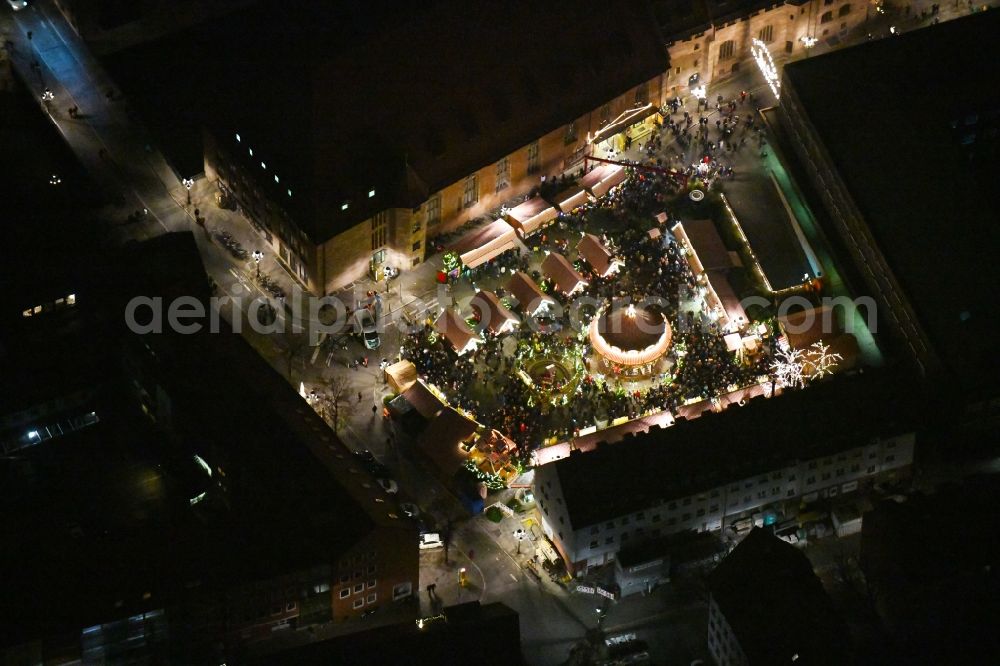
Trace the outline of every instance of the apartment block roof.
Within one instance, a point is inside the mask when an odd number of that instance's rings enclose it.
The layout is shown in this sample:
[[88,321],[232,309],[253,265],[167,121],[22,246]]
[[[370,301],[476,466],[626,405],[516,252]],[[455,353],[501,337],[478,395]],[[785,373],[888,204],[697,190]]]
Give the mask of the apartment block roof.
[[[857,207],[943,365],[951,374],[949,392],[996,391],[993,342],[998,323],[995,285],[1000,283],[1000,266],[992,255],[1000,245],[1000,162],[995,158],[1000,134],[1000,88],[990,83],[1000,78],[1000,60],[985,57],[969,45],[991,43],[1000,30],[1000,12],[990,10],[891,37],[788,64],[783,74],[789,100],[794,96]],[[844,109],[864,109],[856,115]],[[782,108],[789,103],[783,94]]]
[[150,109],[165,108],[160,118],[167,126],[206,126],[226,148],[239,153],[258,173],[263,190],[288,209],[314,242],[324,241],[389,207],[416,207],[430,194],[505,156],[667,70],[667,54],[645,1],[614,6],[614,19],[609,21],[608,6],[595,0],[559,0],[544,4],[490,0],[472,5],[456,0],[437,0],[403,11],[387,0],[368,2],[292,3],[264,0],[255,8],[113,56],[108,65]]
[[[326,566],[376,528],[412,530],[416,550],[416,527],[390,515],[392,501],[354,462],[354,457],[297,393],[240,336],[224,330],[218,333],[135,335],[124,329],[124,303],[135,294],[162,296],[166,305],[176,295],[207,295],[203,269],[192,234],[168,234],[132,247],[120,256],[105,257],[88,279],[104,286],[80,292],[99,295],[77,304],[82,312],[98,309],[97,320],[116,324],[94,329],[87,346],[68,340],[78,355],[96,354],[105,368],[85,406],[97,416],[88,424],[0,459],[0,490],[5,517],[0,528],[5,543],[18,543],[0,553],[3,569],[19,573],[3,581],[0,605],[7,620],[0,631],[0,645],[16,645],[35,638],[71,635],[83,628],[217,594],[229,587]],[[0,379],[1,392],[11,389],[6,375]]]
[[709,576],[709,590],[734,633],[749,664],[797,663],[835,666],[849,662],[849,633],[846,625],[836,612],[821,583],[804,553],[762,528],[754,528]]
[[772,398],[755,397],[742,407],[734,406],[719,414],[710,412],[690,421],[679,418],[674,425],[628,436],[616,445],[599,444],[592,452],[573,451],[570,456],[541,467],[536,473],[557,475],[573,529],[579,529],[758,474],[867,443],[872,437],[913,431],[918,402],[905,383],[891,374],[868,372],[854,377],[841,377]]

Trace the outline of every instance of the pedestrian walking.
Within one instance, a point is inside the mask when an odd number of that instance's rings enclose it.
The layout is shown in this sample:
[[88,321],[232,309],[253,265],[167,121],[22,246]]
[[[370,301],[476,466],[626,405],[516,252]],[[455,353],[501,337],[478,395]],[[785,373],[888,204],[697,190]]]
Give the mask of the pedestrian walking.
[[359,403],[362,401],[363,397],[362,393],[359,391],[357,394],[357,402]]
[[373,405],[372,407],[372,411],[373,417],[376,415],[377,411],[377,405]]

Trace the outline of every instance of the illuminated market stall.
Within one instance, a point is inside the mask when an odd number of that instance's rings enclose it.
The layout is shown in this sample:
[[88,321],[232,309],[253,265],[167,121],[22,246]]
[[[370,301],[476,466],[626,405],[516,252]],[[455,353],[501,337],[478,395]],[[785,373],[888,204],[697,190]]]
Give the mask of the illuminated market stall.
[[555,305],[555,300],[541,291],[539,287],[531,277],[522,271],[518,271],[511,276],[506,288],[517,302],[519,308],[526,315],[535,315],[542,311]]
[[478,335],[454,309],[448,308],[440,315],[434,325],[435,330],[442,335],[449,342],[456,353],[460,356],[470,351],[474,351],[482,341]]
[[614,164],[601,164],[583,176],[580,180],[580,185],[590,193],[594,199],[599,199],[609,192],[612,188],[623,182],[628,177],[623,166]]
[[600,277],[605,277],[617,271],[621,262],[615,258],[613,254],[596,235],[584,233],[576,248],[581,258],[589,264],[596,275]]
[[474,268],[517,246],[517,238],[514,228],[504,220],[495,221],[462,237],[451,249],[459,254],[462,264],[468,268]]
[[558,253],[550,253],[541,264],[542,274],[554,281],[556,288],[565,295],[569,296],[584,288],[588,283],[563,255]]
[[562,212],[567,214],[589,202],[591,197],[586,190],[579,185],[573,185],[555,195],[552,200]]
[[539,196],[535,196],[518,205],[506,213],[504,217],[509,224],[513,227],[522,238],[526,237],[553,221],[559,215],[559,210]]
[[470,304],[482,330],[484,329],[495,335],[500,335],[514,330],[520,325],[520,319],[500,302],[499,298],[491,291],[479,291],[472,299]]

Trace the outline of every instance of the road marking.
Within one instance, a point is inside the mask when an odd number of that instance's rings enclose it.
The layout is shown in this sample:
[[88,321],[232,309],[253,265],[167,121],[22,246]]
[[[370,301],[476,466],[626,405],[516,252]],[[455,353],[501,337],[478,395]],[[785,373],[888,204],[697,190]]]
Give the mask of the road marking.
[[511,578],[511,579],[517,582],[517,579],[515,575],[511,573],[509,574]]

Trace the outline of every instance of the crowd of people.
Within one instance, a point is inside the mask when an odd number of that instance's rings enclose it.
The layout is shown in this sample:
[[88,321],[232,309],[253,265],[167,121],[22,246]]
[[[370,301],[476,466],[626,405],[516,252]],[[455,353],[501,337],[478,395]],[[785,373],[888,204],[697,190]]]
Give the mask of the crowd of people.
[[[689,401],[714,399],[736,387],[746,386],[768,370],[767,358],[736,358],[707,314],[695,305],[698,283],[683,251],[664,225],[659,236],[647,234],[647,224],[634,224],[666,210],[682,192],[683,176],[704,178],[707,163],[713,176],[731,173],[713,157],[716,151],[739,150],[749,133],[758,131],[751,113],[742,118],[737,112],[753,98],[746,93],[731,101],[716,100],[719,119],[713,124],[683,110],[676,99],[664,110],[668,119],[660,131],[699,141],[698,150],[703,160],[682,169],[629,169],[628,178],[600,201],[559,217],[557,223],[531,240],[539,250],[565,253],[582,231],[598,233],[605,244],[625,262],[622,271],[604,278],[591,274],[582,258],[576,264],[588,277],[586,289],[570,298],[552,292],[563,307],[563,318],[550,327],[523,327],[500,338],[484,333],[484,341],[474,352],[458,357],[427,321],[423,329],[410,334],[403,346],[403,355],[415,364],[419,373],[446,394],[450,403],[472,415],[481,423],[507,434],[524,450],[532,450],[553,437],[560,441],[597,422],[676,409]],[[636,303],[653,296],[673,329],[672,349],[658,368],[642,382],[630,382],[592,363],[564,398],[545,400],[546,394],[518,376],[525,366],[525,348],[555,358],[570,348],[586,359],[590,351],[586,333],[588,311],[581,322],[571,321],[574,301],[582,295],[609,304],[612,299],[628,299]],[[479,280],[503,283],[505,274],[521,269],[538,278],[538,270],[531,270],[534,253],[510,251],[462,276],[474,284]],[[662,150],[662,141],[656,133],[646,141],[655,153]],[[700,127],[692,134],[691,127],[696,121]],[[662,158],[649,161],[662,166]]]

